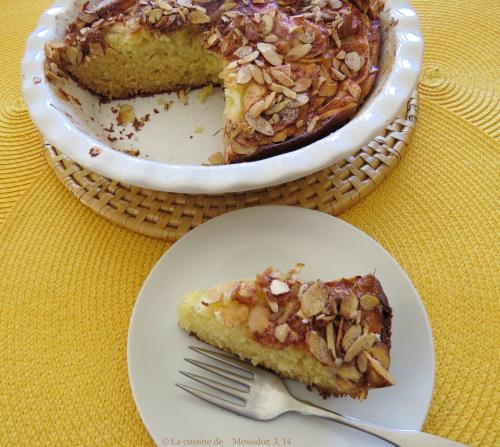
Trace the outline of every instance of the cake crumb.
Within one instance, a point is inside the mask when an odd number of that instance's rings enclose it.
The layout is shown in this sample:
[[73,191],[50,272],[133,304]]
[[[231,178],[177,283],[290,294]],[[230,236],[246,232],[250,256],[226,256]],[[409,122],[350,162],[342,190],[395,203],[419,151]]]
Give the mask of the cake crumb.
[[210,84],[198,90],[197,95],[197,99],[198,99],[200,103],[205,103],[208,98],[209,97],[213,95],[214,91],[213,85],[211,84]]
[[119,107],[117,119],[118,124],[122,126],[126,126],[128,124],[132,123],[135,119],[135,112],[133,106],[129,104],[123,104],[119,106]]
[[208,161],[210,165],[218,165],[223,164],[223,154],[220,152],[216,152],[209,156]]
[[197,126],[196,128],[195,126],[194,133],[197,134],[202,134],[204,132],[204,128],[201,126]]
[[186,90],[179,90],[177,93],[178,97],[180,101],[183,105],[188,105],[188,91]]

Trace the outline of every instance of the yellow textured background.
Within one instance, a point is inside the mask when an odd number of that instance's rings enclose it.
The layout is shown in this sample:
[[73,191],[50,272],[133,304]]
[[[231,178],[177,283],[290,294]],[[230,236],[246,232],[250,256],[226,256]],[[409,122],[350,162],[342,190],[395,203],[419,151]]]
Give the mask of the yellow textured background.
[[[168,243],[137,235],[107,222],[79,203],[57,180],[43,160],[39,139],[21,99],[19,66],[26,38],[51,0],[31,2],[0,0],[0,445],[151,445],[150,439],[139,418],[128,385],[126,365],[126,341],[129,318],[139,287],[160,255],[169,247]],[[424,430],[477,446],[499,445],[499,318],[498,173],[500,130],[500,50],[497,0],[485,0],[476,2],[416,0],[412,2],[420,15],[426,42],[425,66],[421,81],[419,122],[407,157],[387,181],[366,199],[341,217],[370,234],[392,253],[409,274],[424,301],[433,329],[438,361],[435,394]]]

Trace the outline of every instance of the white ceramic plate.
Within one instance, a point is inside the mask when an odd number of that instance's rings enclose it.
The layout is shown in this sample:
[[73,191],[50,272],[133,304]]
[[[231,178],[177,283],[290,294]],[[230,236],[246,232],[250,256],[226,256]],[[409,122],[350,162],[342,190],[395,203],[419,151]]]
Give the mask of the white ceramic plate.
[[[68,21],[76,15],[77,7],[85,0],[62,0],[42,15],[39,25],[27,41],[26,52],[22,63],[23,93],[29,112],[46,141],[83,166],[112,179],[155,190],[191,193],[217,193],[241,191],[269,186],[293,180],[327,167],[354,152],[380,133],[405,106],[415,86],[420,71],[423,53],[423,41],[417,16],[406,0],[385,0],[386,8],[381,18],[383,43],[381,55],[379,76],[373,91],[354,119],[333,134],[297,151],[256,162],[225,166],[201,166],[209,156],[223,147],[222,132],[216,133],[222,126],[223,95],[221,90],[202,105],[196,98],[196,92],[191,93],[188,107],[181,105],[175,95],[161,95],[103,104],[72,81],[64,81],[63,90],[79,101],[65,101],[57,93],[57,88],[45,80],[43,65],[44,59],[43,47],[46,42],[61,39]],[[149,113],[150,119],[139,133],[129,126],[120,135],[112,109],[123,103],[133,104],[138,119]],[[121,149],[133,148],[140,149],[141,157],[131,157],[112,148]],[[166,112],[158,102],[161,98],[173,101],[173,105]],[[113,143],[106,138],[111,134],[105,131],[114,122]],[[100,155],[92,157],[89,153],[91,147],[101,148]],[[202,133],[195,133],[196,128],[203,128]],[[126,135],[133,131],[134,135],[129,139]]]
[[215,218],[194,230],[174,245],[158,262],[143,285],[133,312],[128,336],[128,364],[131,387],[141,417],[157,445],[174,445],[173,440],[187,441],[223,439],[225,446],[233,446],[233,438],[278,440],[289,439],[292,447],[310,446],[314,438],[314,447],[335,446],[387,445],[372,437],[324,420],[288,414],[269,422],[260,422],[241,417],[199,400],[174,386],[175,382],[187,383],[188,379],[177,372],[182,369],[194,371],[195,367],[183,361],[184,356],[197,357],[187,347],[191,344],[203,345],[182,331],[177,324],[176,308],[183,295],[190,290],[209,287],[225,281],[251,277],[271,265],[285,270],[299,261],[307,264],[302,275],[307,279],[332,279],[375,271],[385,290],[394,313],[391,358],[391,372],[398,383],[393,387],[370,391],[368,398],[362,402],[346,398],[324,400],[298,383],[289,381],[290,387],[296,395],[347,415],[394,428],[420,429],[431,401],[434,379],[434,352],[431,330],[422,304],[408,277],[394,259],[377,243],[359,230],[341,220],[322,213],[301,208],[272,206],[244,209]]

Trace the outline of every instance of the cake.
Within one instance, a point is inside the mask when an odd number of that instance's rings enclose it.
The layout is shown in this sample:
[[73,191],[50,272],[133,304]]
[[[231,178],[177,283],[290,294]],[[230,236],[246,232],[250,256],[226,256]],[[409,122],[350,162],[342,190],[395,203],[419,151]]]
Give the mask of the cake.
[[376,78],[380,43],[379,14],[383,4],[378,0],[104,0],[85,3],[74,20],[70,23],[64,40],[46,44],[46,76],[53,80],[69,75],[85,88],[107,100],[120,99],[163,92],[180,91],[209,84],[221,85],[225,90],[224,133],[224,163],[234,163],[259,159],[297,149],[330,133],[341,126],[353,116],[370,91]]
[[358,276],[329,282],[315,281],[302,281],[298,277],[302,265],[298,265],[286,274],[272,268],[267,269],[253,280],[234,281],[205,290],[190,292],[182,299],[178,310],[180,327],[195,337],[216,347],[271,370],[283,377],[294,379],[319,390],[323,396],[342,396],[347,395],[364,400],[370,389],[390,386],[395,383],[389,371],[390,357],[392,312],[380,283],[373,275]]

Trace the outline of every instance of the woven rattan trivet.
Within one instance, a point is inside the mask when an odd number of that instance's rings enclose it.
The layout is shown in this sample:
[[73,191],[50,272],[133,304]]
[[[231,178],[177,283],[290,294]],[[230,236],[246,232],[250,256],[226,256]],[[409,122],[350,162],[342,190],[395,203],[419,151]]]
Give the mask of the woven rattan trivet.
[[382,182],[397,165],[405,151],[416,122],[417,110],[417,99],[415,95],[409,101],[405,113],[386,128],[384,135],[379,136],[348,158],[326,169],[298,180],[273,187],[241,193],[218,195],[194,195],[160,192],[127,185],[104,177],[80,166],[66,157],[50,145],[46,145],[46,159],[64,185],[83,203],[102,216],[128,229],[153,237],[175,241],[192,229],[206,220],[235,209],[264,204],[278,204],[295,205],[320,210],[329,214],[338,215],[368,195],[376,186]]

